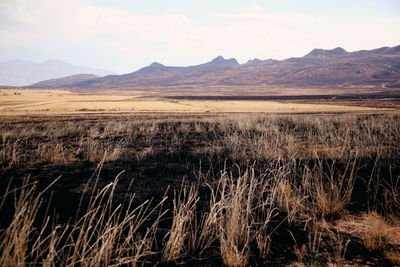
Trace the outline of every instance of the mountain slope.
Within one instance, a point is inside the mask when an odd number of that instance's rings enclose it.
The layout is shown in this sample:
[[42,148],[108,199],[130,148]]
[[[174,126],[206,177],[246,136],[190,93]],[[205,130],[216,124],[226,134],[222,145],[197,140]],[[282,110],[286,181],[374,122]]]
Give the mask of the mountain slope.
[[88,81],[79,82],[68,87],[94,88],[129,88],[133,86],[168,86],[179,85],[181,81],[188,79],[195,79],[211,73],[218,73],[225,70],[233,69],[241,65],[234,59],[225,59],[220,56],[211,61],[200,65],[185,67],[176,67],[166,66],[155,62],[150,65],[132,73],[121,75],[111,75]]
[[17,86],[23,86],[39,82],[45,80],[59,78],[77,74],[94,74],[99,76],[103,76],[113,74],[111,71],[98,69],[87,68],[73,65],[60,60],[50,60],[40,63],[18,60],[13,60],[0,63],[0,85]]
[[348,52],[342,48],[340,47],[338,47],[331,50],[319,49],[314,49],[309,53],[304,57],[318,57],[322,58],[333,57],[337,57],[346,56]]
[[74,84],[91,80],[98,78],[99,78],[99,76],[92,74],[75,74],[77,75],[73,75],[62,78],[46,80],[34,84],[30,87],[41,88],[52,88],[67,87]]
[[156,87],[177,86],[280,86],[284,87],[309,86],[333,86],[337,87],[348,86],[359,86],[392,87],[400,83],[400,46],[394,47],[384,47],[379,49],[348,52],[339,47],[331,50],[315,49],[303,57],[283,60],[253,60],[241,65],[234,59],[226,59],[218,57],[211,61],[197,66],[181,67],[171,67],[156,63],[132,73],[121,75],[112,75],[78,82],[66,85],[64,84],[59,87],[78,88],[95,88],[99,89],[116,88]]

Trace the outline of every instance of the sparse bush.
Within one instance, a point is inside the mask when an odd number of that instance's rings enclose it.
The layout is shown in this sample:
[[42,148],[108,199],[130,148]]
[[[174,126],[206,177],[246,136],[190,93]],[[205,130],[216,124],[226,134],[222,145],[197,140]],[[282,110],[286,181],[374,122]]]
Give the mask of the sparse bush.
[[360,224],[360,228],[361,233],[360,234],[364,245],[368,250],[373,251],[379,250],[383,248],[387,244],[391,241],[400,238],[398,232],[400,228],[391,226],[380,216],[375,212],[370,212],[365,214]]

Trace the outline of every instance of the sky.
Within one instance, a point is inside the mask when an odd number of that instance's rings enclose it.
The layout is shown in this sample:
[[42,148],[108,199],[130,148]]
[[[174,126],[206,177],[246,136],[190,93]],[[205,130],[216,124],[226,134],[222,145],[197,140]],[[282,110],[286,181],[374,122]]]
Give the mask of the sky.
[[0,0],[0,62],[9,60],[18,59],[40,62],[52,59],[60,59],[76,65],[112,70],[118,73],[129,73],[154,62],[172,66],[184,66],[201,64],[221,55],[227,58],[236,58],[241,64],[252,58],[267,59],[280,59],[303,56],[314,48],[332,49],[339,46],[350,51],[400,45],[400,0],[394,0],[188,0]]

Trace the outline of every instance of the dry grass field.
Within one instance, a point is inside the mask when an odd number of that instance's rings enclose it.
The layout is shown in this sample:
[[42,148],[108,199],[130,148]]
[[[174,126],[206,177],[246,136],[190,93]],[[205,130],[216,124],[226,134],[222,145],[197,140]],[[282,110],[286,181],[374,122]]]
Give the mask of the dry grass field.
[[36,103],[40,102],[61,101],[88,101],[99,100],[97,101],[106,100],[118,100],[126,98],[126,96],[115,96],[100,94],[80,94],[68,91],[62,90],[42,90],[20,89],[0,89],[0,106],[11,105],[8,103],[13,102]]
[[397,266],[400,261],[400,115],[396,112],[377,113],[372,114],[354,113],[328,114],[191,114],[179,113],[95,114],[3,116],[0,121],[0,266],[152,266],[156,265],[221,266]]
[[80,94],[72,92],[59,90],[24,90],[4,89],[0,91],[0,114],[6,115],[19,114],[53,114],[76,113],[99,112],[178,112],[186,113],[197,112],[257,112],[280,113],[315,112],[340,112],[371,111],[378,110],[380,106],[362,106],[358,104],[342,102],[339,104],[329,102],[328,104],[291,102],[235,100],[237,101],[219,100],[220,101],[209,100],[172,100],[152,97],[154,98],[145,99],[125,95],[93,94]]

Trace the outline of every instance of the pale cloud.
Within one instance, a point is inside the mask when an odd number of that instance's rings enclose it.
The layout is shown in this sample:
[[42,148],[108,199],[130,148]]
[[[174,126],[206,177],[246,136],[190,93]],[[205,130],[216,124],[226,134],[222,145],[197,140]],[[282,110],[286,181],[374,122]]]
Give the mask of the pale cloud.
[[319,17],[300,14],[292,16],[274,15],[259,6],[250,6],[237,13],[217,13],[204,15],[213,23],[202,23],[186,15],[170,10],[168,14],[157,16],[152,16],[136,12],[109,7],[94,5],[87,0],[38,0],[34,1],[24,0],[1,0],[0,5],[0,48],[10,54],[1,56],[0,60],[18,57],[18,53],[23,51],[25,56],[40,51],[42,56],[61,58],[77,64],[113,69],[122,72],[128,72],[156,60],[169,65],[187,65],[200,63],[218,55],[237,58],[243,62],[250,58],[286,58],[292,56],[301,56],[314,47],[329,48],[340,46],[350,50],[367,49],[388,45],[400,45],[400,33],[398,29],[400,18],[378,18],[372,19],[360,18]]
[[[237,35],[236,46],[231,48],[237,51],[239,55],[250,55],[249,51],[254,51],[253,55],[269,56],[282,59],[291,56],[300,56],[307,52],[311,49],[316,47],[325,48],[333,48],[337,46],[342,46],[350,50],[367,49],[390,45],[396,45],[400,44],[400,31],[398,27],[400,24],[400,18],[353,18],[325,17],[309,16],[304,14],[300,14],[292,16],[279,16],[271,15],[263,9],[254,7],[240,13],[232,14],[213,14],[213,16],[224,20],[226,24],[225,32],[232,36]],[[240,51],[240,47],[246,47],[246,50]]]

